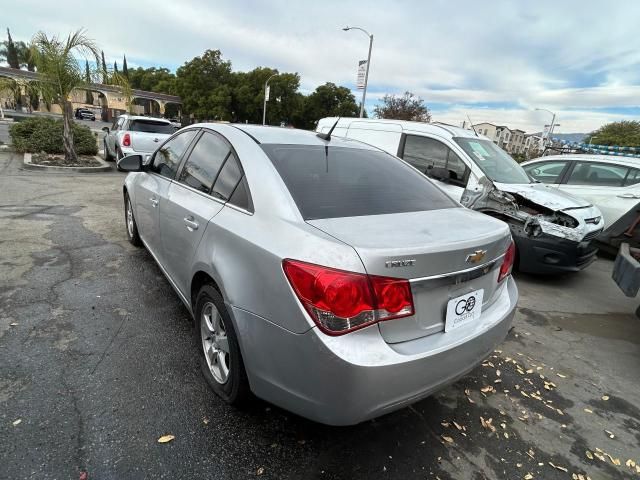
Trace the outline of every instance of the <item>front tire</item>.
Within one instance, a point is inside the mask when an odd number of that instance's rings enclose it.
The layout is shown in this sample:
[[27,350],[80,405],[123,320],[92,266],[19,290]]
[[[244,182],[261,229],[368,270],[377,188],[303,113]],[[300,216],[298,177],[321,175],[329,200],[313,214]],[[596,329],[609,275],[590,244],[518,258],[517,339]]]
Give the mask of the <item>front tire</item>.
[[247,401],[250,395],[249,385],[236,334],[232,322],[220,293],[212,285],[204,285],[198,293],[195,304],[196,324],[195,332],[200,353],[200,364],[204,376],[214,393],[230,405],[239,405]]
[[116,167],[118,171],[123,171],[119,166],[118,162],[124,157],[124,156],[121,151],[117,148],[116,149],[116,157],[115,161],[116,163]]
[[137,247],[142,247],[142,242],[140,238],[132,207],[130,198],[128,194],[125,194],[125,221],[127,236],[128,239],[131,244]]

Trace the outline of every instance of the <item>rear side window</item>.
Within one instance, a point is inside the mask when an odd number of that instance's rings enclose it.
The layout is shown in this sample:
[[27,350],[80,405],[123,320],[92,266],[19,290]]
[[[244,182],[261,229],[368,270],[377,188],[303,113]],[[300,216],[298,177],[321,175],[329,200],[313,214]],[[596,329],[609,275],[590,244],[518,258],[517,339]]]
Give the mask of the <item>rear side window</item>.
[[174,179],[176,173],[182,156],[197,133],[197,130],[189,130],[175,136],[162,145],[154,155],[152,167],[152,171],[168,178]]
[[209,193],[221,167],[230,150],[227,144],[220,138],[213,134],[205,132],[199,140],[191,152],[181,172],[179,181],[202,192]]
[[578,185],[601,186],[622,186],[627,175],[628,171],[627,167],[612,164],[588,162],[583,161],[576,163],[566,184]]
[[173,125],[163,122],[154,121],[150,120],[131,120],[128,130],[135,132],[154,133],[166,134],[170,134],[174,133],[176,129]]
[[627,177],[624,184],[626,186],[636,185],[636,184],[640,183],[640,171],[639,169],[631,168]]
[[214,196],[224,201],[228,201],[231,197],[235,189],[242,177],[242,170],[236,157],[232,152],[228,157],[216,181],[212,192]]
[[305,220],[342,217],[376,215],[458,207],[456,203],[421,175],[401,161],[391,155],[378,151],[342,147],[299,145],[286,145],[268,144],[262,146],[285,183],[301,214]]

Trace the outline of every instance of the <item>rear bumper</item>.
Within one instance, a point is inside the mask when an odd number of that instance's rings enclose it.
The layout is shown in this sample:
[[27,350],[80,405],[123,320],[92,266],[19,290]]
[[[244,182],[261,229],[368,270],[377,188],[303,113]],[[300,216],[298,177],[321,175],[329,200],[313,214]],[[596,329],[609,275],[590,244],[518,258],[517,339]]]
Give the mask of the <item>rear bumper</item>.
[[352,425],[411,404],[452,383],[475,367],[503,341],[510,327],[519,294],[514,281],[510,276],[503,286],[499,298],[484,312],[477,324],[446,333],[442,332],[413,340],[394,344],[384,342],[376,325],[340,337],[328,337],[314,328],[302,334],[293,334],[258,316],[237,308],[231,309],[240,340],[243,357],[252,390],[257,396],[300,415],[322,423],[333,425]]
[[595,261],[598,249],[592,242],[577,242],[556,237],[547,234],[543,234],[537,237],[513,236],[518,250],[519,269],[524,272],[542,274],[570,272],[577,272],[585,268]]

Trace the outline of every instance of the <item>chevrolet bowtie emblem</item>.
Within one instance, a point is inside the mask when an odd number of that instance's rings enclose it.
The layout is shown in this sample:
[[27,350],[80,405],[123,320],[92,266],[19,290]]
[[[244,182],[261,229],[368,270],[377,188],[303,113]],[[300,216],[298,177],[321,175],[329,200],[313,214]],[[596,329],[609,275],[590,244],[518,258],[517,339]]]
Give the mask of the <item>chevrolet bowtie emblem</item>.
[[473,263],[478,263],[483,260],[487,252],[486,250],[477,250],[467,256],[466,258],[466,262]]

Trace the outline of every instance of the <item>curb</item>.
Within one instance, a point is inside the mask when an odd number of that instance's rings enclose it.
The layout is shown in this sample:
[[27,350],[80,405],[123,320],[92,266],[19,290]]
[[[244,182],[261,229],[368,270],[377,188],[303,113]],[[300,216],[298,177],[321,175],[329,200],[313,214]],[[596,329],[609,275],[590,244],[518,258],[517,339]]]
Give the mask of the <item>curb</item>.
[[23,164],[24,168],[31,170],[44,170],[62,172],[91,173],[95,173],[112,171],[112,166],[96,155],[93,158],[100,162],[101,165],[96,167],[77,167],[51,166],[39,165],[32,163],[32,153],[25,153],[24,155]]

